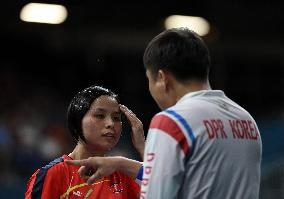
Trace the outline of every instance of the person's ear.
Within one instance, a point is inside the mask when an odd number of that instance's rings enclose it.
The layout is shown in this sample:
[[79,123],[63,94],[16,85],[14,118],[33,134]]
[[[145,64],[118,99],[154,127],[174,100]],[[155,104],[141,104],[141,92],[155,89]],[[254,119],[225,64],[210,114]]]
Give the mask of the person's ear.
[[169,83],[169,79],[168,74],[167,72],[161,69],[158,71],[157,78],[157,83],[159,84],[159,88],[160,86],[164,91],[168,90]]

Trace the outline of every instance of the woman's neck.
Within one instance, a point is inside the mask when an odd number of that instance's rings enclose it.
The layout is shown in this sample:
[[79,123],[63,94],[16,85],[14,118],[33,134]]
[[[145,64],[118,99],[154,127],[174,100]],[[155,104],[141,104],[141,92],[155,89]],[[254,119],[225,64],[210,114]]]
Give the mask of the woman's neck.
[[102,152],[96,151],[98,150],[93,150],[87,147],[85,143],[83,143],[79,142],[74,149],[69,155],[69,157],[70,157],[74,160],[86,159],[90,157],[99,156],[104,156],[104,153]]

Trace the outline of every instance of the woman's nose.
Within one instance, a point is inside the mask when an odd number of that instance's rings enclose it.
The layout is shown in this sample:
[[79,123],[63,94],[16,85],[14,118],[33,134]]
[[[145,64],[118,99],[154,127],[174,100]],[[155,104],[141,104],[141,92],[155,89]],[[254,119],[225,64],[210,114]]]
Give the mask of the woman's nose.
[[106,127],[109,128],[113,127],[114,126],[114,122],[112,118],[111,117],[107,117],[106,120]]

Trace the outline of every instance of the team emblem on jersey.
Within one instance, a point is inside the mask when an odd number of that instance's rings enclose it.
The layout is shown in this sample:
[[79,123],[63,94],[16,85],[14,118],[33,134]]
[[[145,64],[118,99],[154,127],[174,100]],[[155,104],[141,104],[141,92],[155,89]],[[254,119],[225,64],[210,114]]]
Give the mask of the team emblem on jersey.
[[124,189],[123,189],[121,181],[116,179],[115,181],[111,183],[110,188],[112,192],[116,194],[116,193],[120,193],[124,191]]
[[82,193],[79,191],[73,191],[73,195],[75,195],[79,197],[81,197]]

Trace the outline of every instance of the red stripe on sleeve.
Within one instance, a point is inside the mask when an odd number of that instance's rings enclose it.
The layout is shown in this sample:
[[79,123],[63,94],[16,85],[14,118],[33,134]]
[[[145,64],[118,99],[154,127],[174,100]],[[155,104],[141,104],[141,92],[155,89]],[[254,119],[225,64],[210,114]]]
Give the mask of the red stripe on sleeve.
[[156,115],[152,120],[150,124],[150,128],[155,129],[159,129],[166,133],[175,139],[179,144],[182,150],[184,151],[185,155],[187,155],[189,151],[189,146],[187,142],[186,138],[182,132],[180,128],[176,123],[176,122],[169,117],[165,115]]

